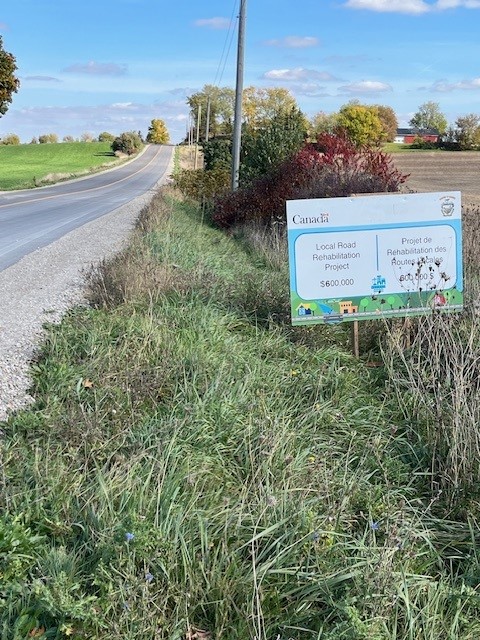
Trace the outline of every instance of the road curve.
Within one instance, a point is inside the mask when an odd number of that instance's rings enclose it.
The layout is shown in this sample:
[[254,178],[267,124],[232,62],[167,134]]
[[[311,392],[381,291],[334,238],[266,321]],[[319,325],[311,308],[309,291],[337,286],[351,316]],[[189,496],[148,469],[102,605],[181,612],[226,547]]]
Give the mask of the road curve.
[[133,160],[117,168],[77,180],[61,183],[53,186],[36,189],[0,193],[0,272],[19,261],[23,257],[32,252],[53,242],[72,230],[115,210],[151,189],[170,169],[174,146],[148,145],[144,152]]

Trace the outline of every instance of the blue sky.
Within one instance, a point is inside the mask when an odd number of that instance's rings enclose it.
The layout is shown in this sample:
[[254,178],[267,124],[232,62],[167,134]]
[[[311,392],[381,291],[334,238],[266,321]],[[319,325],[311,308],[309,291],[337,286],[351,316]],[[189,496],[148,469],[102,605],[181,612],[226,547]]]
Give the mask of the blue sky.
[[[105,130],[115,134],[131,130],[146,132],[153,117],[165,120],[173,143],[184,138],[189,114],[185,98],[208,84],[235,87],[237,22],[240,0],[94,0],[5,0],[0,7],[0,30],[4,48],[16,57],[21,86],[6,114],[0,118],[0,136],[15,132],[24,143],[47,132],[78,137],[87,132],[96,135]],[[394,108],[400,125],[404,127],[422,102],[435,101],[452,125],[458,116],[480,112],[480,0],[271,0],[247,0],[244,86],[288,88],[309,118],[320,111],[331,113],[353,98],[367,104],[385,104]]]

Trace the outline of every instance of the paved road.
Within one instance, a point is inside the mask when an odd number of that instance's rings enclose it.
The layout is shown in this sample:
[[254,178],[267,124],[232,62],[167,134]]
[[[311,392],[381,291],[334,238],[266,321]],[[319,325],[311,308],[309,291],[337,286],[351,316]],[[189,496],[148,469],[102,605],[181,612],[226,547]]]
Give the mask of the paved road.
[[163,177],[169,168],[174,147],[149,145],[140,156],[116,169],[97,174],[90,177],[39,189],[0,193],[0,272],[12,265],[28,254],[53,242],[72,230],[84,224],[111,212],[149,190]]

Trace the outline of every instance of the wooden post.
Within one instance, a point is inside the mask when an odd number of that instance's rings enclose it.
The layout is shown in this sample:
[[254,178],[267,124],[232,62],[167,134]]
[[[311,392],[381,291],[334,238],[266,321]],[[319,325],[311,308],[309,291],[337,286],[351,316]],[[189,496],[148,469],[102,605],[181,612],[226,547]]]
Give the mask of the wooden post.
[[196,140],[195,148],[194,163],[194,168],[196,171],[197,167],[197,163],[198,149],[200,137],[200,133],[201,113],[201,104],[199,104],[198,107],[197,121]]

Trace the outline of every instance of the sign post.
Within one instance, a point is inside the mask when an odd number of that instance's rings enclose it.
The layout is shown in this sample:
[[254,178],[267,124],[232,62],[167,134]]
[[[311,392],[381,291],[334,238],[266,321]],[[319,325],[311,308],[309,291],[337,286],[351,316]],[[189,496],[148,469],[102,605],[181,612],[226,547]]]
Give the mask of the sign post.
[[450,312],[461,311],[463,307],[462,235],[461,230],[461,192],[436,193],[388,194],[336,198],[287,201],[287,212],[292,324],[301,325],[402,317],[428,314],[435,310]]

